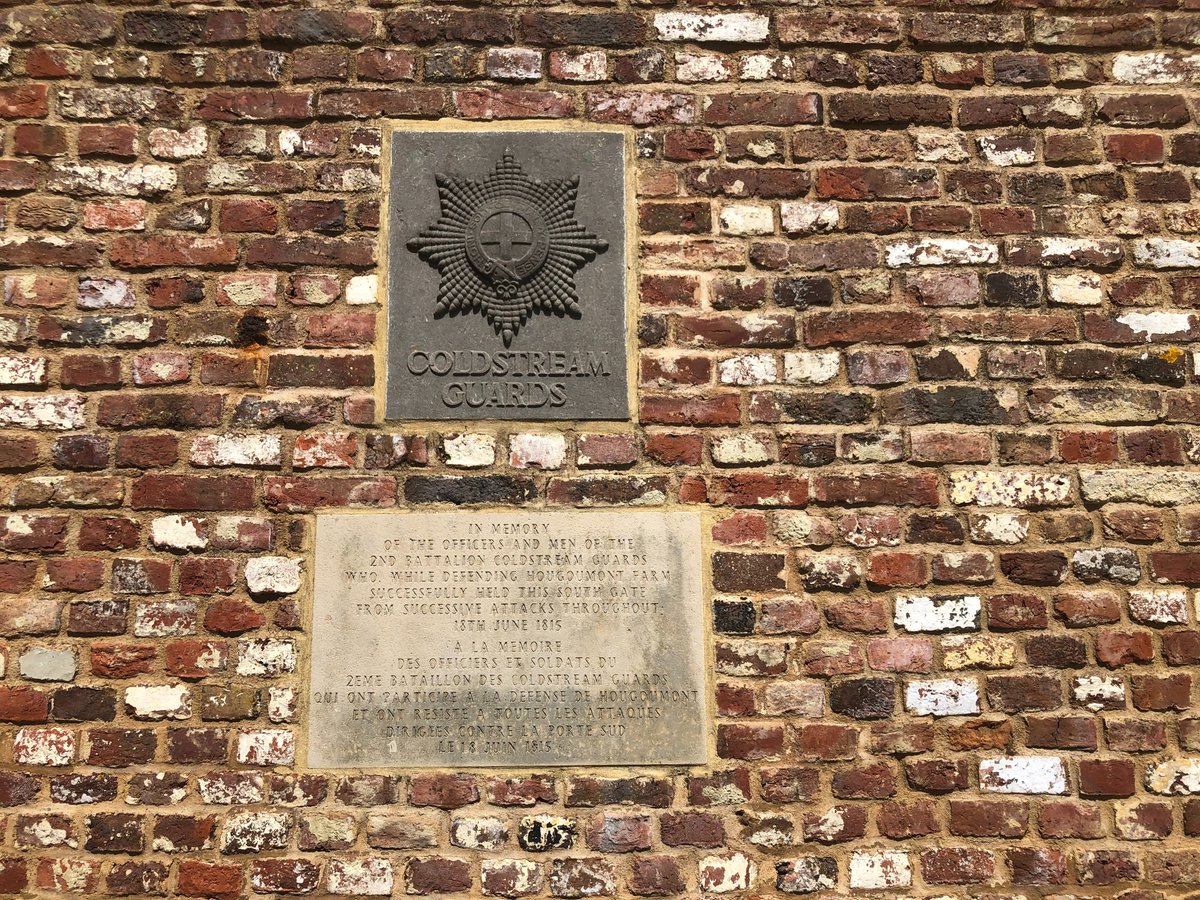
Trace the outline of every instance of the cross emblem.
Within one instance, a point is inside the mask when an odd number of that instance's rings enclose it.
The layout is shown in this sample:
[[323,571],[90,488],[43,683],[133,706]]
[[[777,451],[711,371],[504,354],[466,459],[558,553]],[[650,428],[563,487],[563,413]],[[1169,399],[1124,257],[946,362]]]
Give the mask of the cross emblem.
[[518,214],[504,209],[491,216],[484,224],[479,233],[479,242],[489,257],[495,261],[502,263],[510,263],[523,258],[534,243],[533,231],[528,222]]

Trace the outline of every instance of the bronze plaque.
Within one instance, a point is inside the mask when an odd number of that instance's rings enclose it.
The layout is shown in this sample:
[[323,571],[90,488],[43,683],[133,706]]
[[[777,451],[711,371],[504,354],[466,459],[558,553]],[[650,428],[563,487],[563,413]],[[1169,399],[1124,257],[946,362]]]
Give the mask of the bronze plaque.
[[391,135],[388,192],[388,287],[387,418],[392,419],[499,419],[520,420],[625,419],[629,418],[626,337],[625,182],[625,134],[601,131],[570,132],[402,130]]
[[510,767],[694,764],[707,761],[707,702],[700,524],[697,512],[561,511],[498,513],[378,513],[317,516],[308,753],[310,767]]

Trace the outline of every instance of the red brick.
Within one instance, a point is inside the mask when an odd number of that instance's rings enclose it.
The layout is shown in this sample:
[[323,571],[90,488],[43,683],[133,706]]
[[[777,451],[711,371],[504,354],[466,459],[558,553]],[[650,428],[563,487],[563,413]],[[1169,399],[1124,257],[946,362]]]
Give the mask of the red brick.
[[181,895],[192,897],[235,897],[242,893],[243,875],[241,865],[209,863],[198,860],[184,860],[179,863],[178,874],[178,890]]
[[12,119],[25,118],[44,118],[48,113],[48,85],[16,85],[0,88],[0,118]]

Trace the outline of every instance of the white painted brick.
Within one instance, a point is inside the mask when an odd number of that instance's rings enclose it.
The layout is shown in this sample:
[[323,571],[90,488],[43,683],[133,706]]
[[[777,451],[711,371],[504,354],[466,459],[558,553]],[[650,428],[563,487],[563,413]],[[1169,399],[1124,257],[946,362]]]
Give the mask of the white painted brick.
[[1149,312],[1129,312],[1116,317],[1116,321],[1150,342],[1156,337],[1164,338],[1188,339],[1195,318],[1189,313],[1160,310]]
[[194,634],[197,627],[197,603],[191,600],[163,600],[139,604],[134,611],[133,634],[137,637],[167,637]]
[[982,605],[980,597],[975,595],[950,595],[937,597],[920,595],[903,595],[896,598],[894,620],[897,627],[909,632],[939,632],[961,630],[979,631]]
[[357,449],[357,439],[353,433],[342,431],[305,432],[297,438],[293,447],[292,458],[293,469],[322,468],[347,468],[353,465]]
[[342,895],[390,896],[393,891],[394,875],[391,861],[381,858],[367,858],[347,859],[331,858],[327,864],[327,889],[330,894]]
[[331,813],[309,813],[303,815],[302,835],[316,844],[325,847],[348,847],[354,844],[358,833],[358,825],[356,817],[352,814]]
[[789,234],[808,234],[829,232],[838,228],[840,221],[839,209],[835,203],[810,201],[782,202],[780,206],[782,229]]
[[245,578],[248,591],[252,594],[292,594],[300,588],[302,581],[302,560],[298,558],[271,556],[260,556],[248,559],[245,568]]
[[731,204],[722,208],[719,216],[722,233],[737,236],[773,234],[774,230],[774,217],[772,209],[768,206],[749,204]]
[[986,136],[978,139],[980,154],[986,162],[1001,167],[1008,167],[1032,165],[1036,160],[1036,153],[1032,148],[1020,146],[1005,146],[1006,138],[994,136]]
[[117,164],[56,163],[52,165],[47,187],[52,191],[80,195],[153,196],[171,191],[176,185],[176,173],[172,166],[154,164],[126,166]]
[[1200,471],[1113,468],[1101,470],[1080,470],[1081,494],[1088,503],[1129,502],[1167,506],[1200,502]]
[[607,55],[602,51],[556,51],[551,52],[551,71],[564,80],[574,82],[588,82],[593,83],[606,81],[608,76]]
[[790,545],[801,545],[824,546],[833,542],[834,527],[830,520],[822,516],[816,516],[808,513],[788,510],[780,510],[774,514],[774,533],[779,540]]
[[786,661],[787,649],[785,645],[755,641],[730,640],[725,642],[731,651],[731,657],[737,662],[718,663],[720,674],[748,676],[756,674],[761,668],[778,666]]
[[[68,825],[60,825],[61,819],[51,814],[22,816],[17,844],[21,848],[36,847],[40,848],[66,846],[77,849],[80,842],[73,837],[73,829]],[[101,802],[84,790],[86,797],[77,798],[86,802]]]
[[124,702],[130,716],[136,719],[149,720],[178,719],[187,719],[191,714],[191,694],[187,685],[137,685],[126,688],[124,694]]
[[47,727],[45,728],[22,728],[17,731],[13,743],[13,761],[19,766],[69,766],[74,758],[76,747],[76,738],[73,732],[65,728]]
[[838,351],[799,351],[784,354],[784,381],[789,384],[826,384],[832,381],[838,376],[840,368],[840,355]]
[[944,637],[941,643],[943,667],[947,670],[955,670],[983,668],[987,669],[1010,668],[1014,663],[1016,652],[1016,643],[1013,639],[991,634],[974,633],[970,634]]
[[767,354],[745,354],[721,360],[718,367],[719,379],[722,384],[745,386],[752,386],[776,383],[778,376],[778,363],[774,356]]
[[[312,135],[296,129],[286,128],[280,130],[278,139],[279,153],[287,158],[301,154],[311,154],[316,152],[316,142]],[[265,152],[266,141],[264,132],[262,139],[263,152]],[[255,137],[259,137],[256,132]]]
[[[837,883],[837,865],[835,860],[829,857],[805,856],[780,861],[777,866],[779,890],[789,894],[810,894],[835,888]],[[793,842],[789,833],[788,844]]]
[[490,851],[498,849],[507,841],[509,832],[507,823],[503,819],[488,817],[457,817],[452,820],[450,828],[450,843],[454,846],[466,849]]
[[724,893],[747,890],[753,882],[756,874],[756,864],[743,853],[727,853],[727,854],[707,856],[699,860],[699,884],[701,892]]
[[45,357],[31,356],[0,356],[0,386],[19,387],[38,387],[45,386],[48,381],[48,362]]
[[294,671],[296,663],[296,652],[294,642],[290,640],[264,639],[238,641],[238,657],[237,674],[244,676],[272,676]]
[[1123,678],[1115,676],[1080,676],[1072,679],[1072,695],[1076,703],[1094,712],[1113,707],[1124,707],[1126,694]]
[[648,91],[626,91],[619,94],[597,91],[586,94],[587,103],[595,116],[616,115],[626,119],[637,125],[655,124],[662,120],[677,124],[691,124],[694,118],[695,100],[689,94]]
[[368,305],[377,302],[378,294],[378,276],[374,275],[352,276],[346,284],[345,298],[348,305]]
[[729,81],[733,75],[733,65],[727,58],[714,54],[697,54],[681,52],[675,54],[675,80],[681,83],[715,83]]
[[1200,794],[1200,758],[1196,757],[1170,759],[1148,767],[1146,785],[1149,790],[1157,794],[1174,795]]
[[[1044,265],[1076,265],[1076,258],[1088,254],[1096,254],[1102,258],[1119,260],[1123,254],[1120,242],[1111,240],[1057,237],[1039,237],[1028,250],[1031,254],[1036,251],[1037,261]],[[1007,243],[1009,254],[1013,253],[1018,245],[1018,239],[1010,238]]]
[[1069,500],[1071,491],[1071,477],[1065,474],[1012,470],[997,471],[977,470],[954,471],[949,474],[949,495],[951,502],[958,505],[973,504],[984,506],[1035,507],[1061,505]]
[[527,48],[506,48],[490,48],[487,52],[485,65],[488,77],[499,80],[510,81],[536,81],[542,77],[542,55],[540,51]]
[[157,158],[172,160],[182,160],[204,156],[208,149],[207,129],[201,124],[185,130],[179,130],[164,128],[153,128],[149,134],[149,143],[151,154]]
[[1129,607],[1131,618],[1137,622],[1154,625],[1183,624],[1188,623],[1188,592],[1181,588],[1169,588],[1165,589],[1147,589],[1129,590]]
[[865,435],[847,436],[842,446],[841,455],[847,462],[864,463],[870,462],[883,463],[895,462],[903,458],[904,450],[904,435],[899,429],[880,429]]
[[1135,554],[1131,551],[1120,552],[1120,556],[1114,556],[1109,548],[1086,548],[1075,550],[1072,554],[1072,567],[1077,570],[1105,571],[1107,577],[1126,583],[1136,583],[1141,576],[1141,570]]
[[1056,95],[1051,95],[1052,99],[1042,108],[1046,114],[1052,114],[1064,117],[1077,119],[1084,117],[1086,110],[1081,96],[1075,96],[1061,93]]
[[980,711],[978,684],[974,679],[934,679],[911,681],[906,686],[905,702],[908,710],[915,715],[927,715],[937,717],[959,715],[973,715]]
[[73,894],[87,894],[92,886],[96,884],[100,874],[100,862],[96,860],[77,858],[47,858],[40,863],[38,873],[39,879],[53,885],[53,890]]
[[1047,275],[1048,295],[1051,303],[1070,306],[1097,306],[1103,302],[1104,294],[1101,278],[1091,274],[1070,273]]
[[275,306],[277,302],[278,277],[272,273],[245,273],[219,276],[217,280],[218,304],[243,307],[262,306]]
[[910,886],[912,882],[912,868],[907,854],[899,851],[880,851],[857,851],[852,854],[849,865],[849,884],[851,889],[864,890],[884,890]]
[[133,381],[135,385],[152,385],[175,384],[185,382],[191,377],[191,359],[188,354],[172,351],[148,351],[134,355],[132,362]]
[[266,786],[262,775],[255,772],[246,772],[228,773],[216,772],[209,775],[202,775],[197,777],[197,788],[201,802],[214,805],[246,805],[264,802],[266,798]]
[[1133,246],[1135,263],[1155,269],[1196,268],[1200,267],[1200,242],[1170,239],[1143,239],[1135,242]]
[[941,162],[963,162],[969,158],[969,149],[966,136],[957,132],[935,131],[919,131],[914,135],[915,155],[918,161],[934,163]]
[[750,43],[765,43],[768,39],[768,27],[769,21],[768,16],[748,13],[711,13],[665,12],[654,15],[654,26],[659,39],[669,41],[707,42],[720,43],[726,42],[743,44]]
[[78,394],[55,394],[43,396],[0,395],[0,427],[58,430],[71,430],[83,427],[85,423],[85,401],[83,396]]
[[970,531],[972,540],[980,543],[997,544],[1020,544],[1028,537],[1030,522],[1028,515],[1008,513],[992,512],[972,515],[970,519]]
[[717,437],[712,442],[710,451],[714,463],[721,465],[752,465],[766,463],[773,459],[770,435],[746,433],[736,433]]
[[1200,54],[1176,54],[1157,52],[1151,53],[1119,53],[1114,57],[1112,69],[1113,78],[1117,83],[1152,85],[1194,83],[1200,80]]
[[220,549],[252,549],[259,550],[273,543],[274,528],[271,520],[261,517],[237,515],[233,516],[219,516],[212,522],[211,537],[214,546]]
[[278,723],[294,721],[297,713],[297,700],[296,691],[289,687],[279,687],[273,686],[268,689],[268,717],[271,722]]
[[257,731],[240,733],[238,737],[237,752],[237,761],[242,764],[263,766],[290,765],[295,762],[295,735],[291,731],[283,729],[269,729]]
[[199,517],[187,515],[170,515],[158,517],[151,521],[150,536],[151,545],[160,549],[184,551],[205,549],[208,545],[208,539],[206,535],[205,521]]
[[443,439],[443,450],[448,466],[463,468],[479,468],[494,465],[496,453],[495,441],[492,435],[477,433],[462,433],[464,434],[448,435]]
[[566,437],[561,434],[520,433],[509,436],[509,464],[515,468],[552,470],[561,468],[565,461],[567,446]]
[[288,844],[291,827],[291,816],[285,813],[258,811],[241,811],[226,817],[221,839],[222,849],[224,853],[256,853],[267,850],[284,849]]
[[1068,792],[1066,768],[1061,758],[1050,756],[1006,756],[980,760],[980,786],[983,791],[1002,793],[1031,794],[1064,794]]
[[103,315],[93,317],[89,331],[89,339],[96,343],[128,344],[149,342],[153,340],[156,318],[144,315]]
[[995,243],[961,238],[928,238],[920,240],[896,243],[887,247],[886,262],[889,267],[994,264],[999,263],[999,248]]
[[231,433],[214,435],[200,435],[194,438],[189,459],[193,465],[205,467],[246,466],[263,466],[272,467],[281,465],[281,439],[278,435],[244,434]]
[[744,55],[739,61],[739,77],[744,81],[780,80],[789,81],[794,77],[795,64],[791,56],[761,53]]

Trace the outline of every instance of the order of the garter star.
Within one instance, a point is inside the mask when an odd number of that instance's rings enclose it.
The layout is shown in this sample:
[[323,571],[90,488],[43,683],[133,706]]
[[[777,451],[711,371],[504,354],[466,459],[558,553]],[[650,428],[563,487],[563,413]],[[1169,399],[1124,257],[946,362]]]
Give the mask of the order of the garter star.
[[588,232],[574,218],[580,177],[542,181],[530,179],[508,149],[482,182],[438,172],[435,176],[440,202],[439,219],[406,245],[441,274],[434,318],[480,312],[501,337],[506,348],[533,313],[580,318],[582,313],[574,281],[576,272],[608,248],[607,242]]

